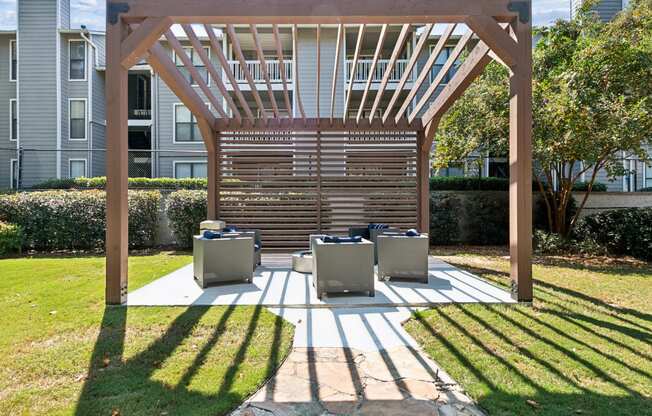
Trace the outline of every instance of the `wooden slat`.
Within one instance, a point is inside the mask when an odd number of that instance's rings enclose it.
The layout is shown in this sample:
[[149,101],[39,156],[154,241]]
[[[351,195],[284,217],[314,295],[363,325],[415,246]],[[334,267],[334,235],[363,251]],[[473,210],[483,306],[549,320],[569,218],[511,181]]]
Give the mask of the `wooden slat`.
[[252,34],[255,49],[260,63],[261,69],[262,74],[268,89],[268,95],[272,106],[272,110],[275,117],[279,118],[279,112],[277,104],[275,99],[273,90],[267,70],[265,57],[261,46],[256,25],[250,25],[250,30]]
[[411,24],[405,24],[402,28],[394,48],[382,80],[377,91],[376,95],[369,118],[370,123],[372,121],[377,110],[385,90],[387,84],[393,72],[394,67],[401,53],[410,32]]
[[292,32],[293,50],[294,56],[293,73],[293,77],[295,102],[297,103],[297,107],[302,118],[305,122],[306,117],[304,109],[301,98],[300,90],[299,75],[299,59],[298,36],[298,30],[296,24],[292,26]]
[[340,61],[340,52],[342,45],[342,41],[344,34],[344,28],[343,24],[338,24],[338,32],[337,36],[334,67],[332,81],[331,94],[330,117],[330,124],[333,125],[334,110],[335,98],[337,81],[339,69]]
[[222,118],[229,118],[222,108],[222,104],[213,93],[208,86],[206,82],[196,68],[178,40],[174,35],[171,30],[165,31],[165,36],[174,52],[181,60],[184,66],[214,108]]
[[272,27],[277,56],[279,63],[279,67],[281,75],[283,90],[284,99],[286,108],[288,114],[292,117],[292,106],[289,98],[288,85],[285,68],[284,57],[278,26],[275,23]]
[[128,69],[137,63],[146,53],[149,48],[162,36],[164,32],[168,30],[172,23],[171,17],[149,17],[136,27],[121,44],[121,63],[124,68]]
[[231,95],[225,86],[217,69],[210,59],[203,46],[197,37],[191,25],[185,24],[182,27],[195,51],[199,56],[214,82],[227,102],[228,107],[229,107],[238,123],[242,122],[241,114],[234,102]]
[[[250,108],[239,87],[234,75],[230,70],[230,66],[219,42],[213,31],[213,28],[209,25],[203,25],[208,34],[210,46],[213,52],[217,57],[223,70],[229,81],[239,102],[245,113],[251,122],[254,123],[254,116]],[[241,123],[236,121],[238,125]]]
[[460,55],[466,47],[474,32],[468,31],[458,42],[439,72],[424,94],[415,106],[412,112],[408,117],[408,121],[413,120],[416,118],[424,106],[429,102],[431,97],[440,85],[447,72],[451,69]]
[[[408,108],[423,83],[429,76],[432,68],[445,46],[453,32],[456,26],[455,24],[449,24],[446,28],[439,39],[428,59],[422,68],[422,69],[408,94],[403,104],[396,114],[395,119],[400,119]],[[438,74],[446,74],[446,72],[442,70]]]
[[262,120],[263,119],[255,119],[253,123],[249,120],[243,120],[242,125],[235,120],[228,120],[220,118],[216,120],[214,130],[219,131],[263,131],[267,132],[274,131],[309,131],[313,130],[349,132],[353,134],[357,131],[382,131],[386,132],[393,131],[420,130],[422,127],[420,119],[414,119],[410,124],[405,117],[395,123],[393,118],[389,120],[384,124],[381,120],[375,119],[371,122],[367,119],[362,119],[357,125],[354,119],[345,119],[337,117],[331,125],[330,119],[309,118],[303,119],[290,119],[286,118]]
[[473,32],[493,50],[508,67],[512,67],[516,62],[518,46],[515,41],[496,20],[489,16],[469,16],[466,22]]
[[426,25],[422,34],[419,39],[402,76],[387,107],[383,113],[382,120],[383,125],[386,124],[391,112],[403,89],[405,84],[410,76],[412,71],[415,66],[422,51],[425,46],[434,25],[432,24]]
[[[384,43],[386,38],[388,26],[387,24],[384,24],[381,29],[377,45],[372,62],[369,72],[369,75],[365,86],[356,117],[356,123],[359,123],[364,107],[369,90],[375,74],[376,65],[381,54]],[[373,118],[373,111],[370,119],[371,121]]]
[[238,38],[233,25],[229,23],[226,27],[227,32],[230,39],[233,51],[238,61],[248,83],[251,89],[251,92],[259,109],[260,117],[265,123],[267,120],[265,109],[255,83],[246,63]]
[[316,49],[317,47],[316,54],[317,54],[316,61],[316,114],[317,118],[321,118],[320,105],[320,86],[321,64],[321,25],[317,24],[316,41]]
[[149,50],[148,62],[170,89],[184,104],[194,114],[198,117],[202,117],[213,125],[217,124],[216,119],[203,101],[180,72],[164,48],[159,43],[155,43]]
[[359,57],[365,30],[366,26],[365,24],[361,24],[359,27],[353,61],[352,60],[351,74],[349,74],[349,80],[343,113],[343,120],[346,120],[348,117],[348,110],[351,98],[355,76],[357,64]]

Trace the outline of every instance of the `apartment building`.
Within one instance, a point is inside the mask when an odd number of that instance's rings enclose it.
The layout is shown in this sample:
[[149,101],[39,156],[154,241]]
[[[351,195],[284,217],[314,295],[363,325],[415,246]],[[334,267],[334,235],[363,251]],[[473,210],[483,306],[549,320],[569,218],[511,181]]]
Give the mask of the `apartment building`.
[[[628,4],[630,0],[599,0],[593,9],[602,21],[606,22],[612,20],[616,14],[625,8]],[[571,18],[575,17],[585,0],[570,0],[570,10]]]
[[[17,0],[17,30],[0,32],[0,188],[27,187],[46,179],[104,175],[105,125],[105,36],[103,32],[70,27],[70,0]],[[129,70],[129,160],[130,176],[149,177],[204,177],[207,167],[204,145],[194,117],[144,61]],[[322,65],[319,78],[320,102],[317,106],[317,39],[315,26],[299,26],[294,40],[291,26],[279,26],[284,66],[282,70],[271,26],[260,25],[257,30],[275,100],[281,112],[298,115],[300,101],[307,117],[330,117],[330,96],[333,65]],[[371,75],[373,57],[381,30],[381,25],[367,25],[355,70],[353,66],[358,26],[347,27],[340,51],[333,115],[357,114],[366,84],[371,74],[370,92],[362,108],[362,115],[368,115],[401,29],[401,26],[389,26],[379,61]],[[383,109],[395,93],[399,97],[394,112],[399,109],[413,87],[441,33],[439,28],[431,33],[414,69],[402,89],[397,91],[400,80],[413,53],[423,27],[413,27],[405,46],[393,70],[379,107]],[[234,74],[235,82],[253,111],[261,112],[225,28],[213,27],[213,34],[226,54],[228,67],[222,68],[203,27],[197,26],[195,30],[211,61],[222,70],[220,76],[232,96],[234,88],[226,74]],[[245,67],[252,76],[266,112],[272,112],[272,105],[249,26],[235,26],[235,33],[243,54]],[[481,157],[478,161],[457,165],[432,173],[438,175],[508,176],[508,159],[500,157]],[[408,106],[409,112],[419,105],[426,91],[465,32],[464,26],[457,28]],[[226,113],[230,111],[217,86],[180,27],[173,27],[176,36]],[[652,167],[635,161],[636,174],[608,184],[612,190],[632,190],[652,185]],[[337,26],[322,25],[319,52],[321,61],[332,63],[336,58]],[[183,72],[182,62],[163,37],[161,43]],[[290,106],[286,107],[283,90],[283,74],[287,81]],[[455,66],[442,76],[443,86],[455,72]],[[196,85],[197,92],[209,106],[213,105]],[[347,107],[345,94],[350,85],[352,92]],[[471,49],[477,40],[471,39],[466,47]],[[294,90],[298,83],[300,95]]]

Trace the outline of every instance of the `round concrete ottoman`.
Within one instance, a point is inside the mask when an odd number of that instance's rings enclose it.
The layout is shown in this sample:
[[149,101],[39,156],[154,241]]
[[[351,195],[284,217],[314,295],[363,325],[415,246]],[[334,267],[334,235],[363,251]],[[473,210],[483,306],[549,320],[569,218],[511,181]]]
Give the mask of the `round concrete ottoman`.
[[292,254],[292,267],[294,271],[302,273],[312,273],[312,251],[299,251]]

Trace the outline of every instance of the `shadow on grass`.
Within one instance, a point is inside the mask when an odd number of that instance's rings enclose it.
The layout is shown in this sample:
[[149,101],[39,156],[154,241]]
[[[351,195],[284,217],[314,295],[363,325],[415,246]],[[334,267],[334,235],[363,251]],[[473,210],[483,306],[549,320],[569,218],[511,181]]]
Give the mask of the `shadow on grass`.
[[[222,415],[237,407],[245,398],[242,393],[233,391],[233,387],[256,333],[262,308],[257,306],[251,315],[245,336],[237,341],[237,345],[227,344],[237,352],[225,371],[219,374],[220,369],[210,369],[215,376],[214,385],[210,386],[210,392],[192,390],[188,388],[193,378],[205,364],[206,356],[214,349],[220,347],[219,342],[228,330],[227,325],[237,307],[231,306],[226,308],[211,332],[202,338],[203,346],[179,375],[175,373],[176,384],[159,380],[155,373],[164,366],[166,361],[174,356],[176,350],[189,339],[193,331],[210,308],[206,307],[189,307],[174,319],[160,336],[135,355],[125,360],[127,324],[128,307],[107,307],[104,312],[99,336],[96,341],[89,365],[88,376],[76,406],[75,416],[112,414],[113,410],[119,410],[119,415],[157,415],[162,414],[205,415]],[[273,375],[283,358],[279,351],[272,351],[269,356],[261,383]],[[277,316],[274,324],[271,345],[279,350],[283,329],[282,318]],[[252,385],[252,392],[260,385]]]
[[[489,414],[510,415],[555,415],[570,414],[611,415],[652,415],[652,410],[648,387],[651,380],[648,372],[625,363],[623,358],[614,361],[612,355],[593,348],[588,352],[584,349],[568,348],[569,342],[581,345],[572,335],[556,337],[539,330],[543,320],[533,319],[535,315],[530,308],[518,306],[474,305],[451,305],[415,315],[410,332],[414,335],[421,333],[420,340],[427,350],[435,343],[438,349],[432,352],[453,378],[459,380]],[[518,308],[519,320],[508,315]],[[432,324],[439,321],[444,322],[444,326]],[[594,361],[598,354],[604,361]],[[606,369],[601,363],[610,361]],[[451,329],[457,335],[452,337]],[[505,328],[513,325],[513,330]]]

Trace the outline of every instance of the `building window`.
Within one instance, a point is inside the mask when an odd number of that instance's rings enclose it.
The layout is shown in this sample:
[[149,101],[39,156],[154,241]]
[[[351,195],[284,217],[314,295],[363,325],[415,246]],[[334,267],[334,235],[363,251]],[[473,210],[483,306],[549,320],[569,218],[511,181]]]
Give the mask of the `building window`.
[[647,188],[652,188],[652,162],[648,162],[645,166],[645,182],[644,187]]
[[10,80],[12,81],[16,81],[17,77],[17,50],[16,46],[17,44],[15,40],[10,40]]
[[187,107],[181,104],[175,104],[174,117],[174,122],[175,126],[174,133],[175,134],[174,139],[175,142],[202,142],[201,134],[197,124],[197,118],[191,113]]
[[86,45],[85,41],[69,41],[69,80],[86,80]]
[[85,177],[87,176],[86,169],[86,159],[69,159],[69,178],[74,178]]
[[69,107],[69,138],[72,140],[86,140],[86,99],[71,99]]
[[[436,60],[431,69],[430,74],[430,82],[432,83],[437,75],[439,73],[450,56],[453,49],[452,47],[444,47]],[[456,71],[459,64],[457,60],[442,79],[441,84],[447,84],[450,80]],[[432,54],[435,45],[431,45],[430,50]]]
[[18,124],[17,103],[17,99],[11,99],[10,102],[10,140],[16,141],[18,136]]
[[207,162],[174,162],[174,174],[175,178],[179,179],[188,178],[207,178]]
[[[191,60],[194,66],[197,70],[206,83],[209,84],[208,72],[202,61],[200,57],[192,47],[183,47],[186,54]],[[180,57],[175,53],[175,62],[180,71],[185,77],[192,85],[197,85],[187,69],[184,65]],[[210,48],[205,47],[204,49],[207,55],[210,57]]]
[[624,159],[623,164],[625,171],[623,178],[623,191],[628,192],[635,192],[637,189],[637,178],[636,159]]
[[11,159],[10,162],[10,185],[11,189],[17,189],[18,187],[19,169],[19,165],[17,159]]

